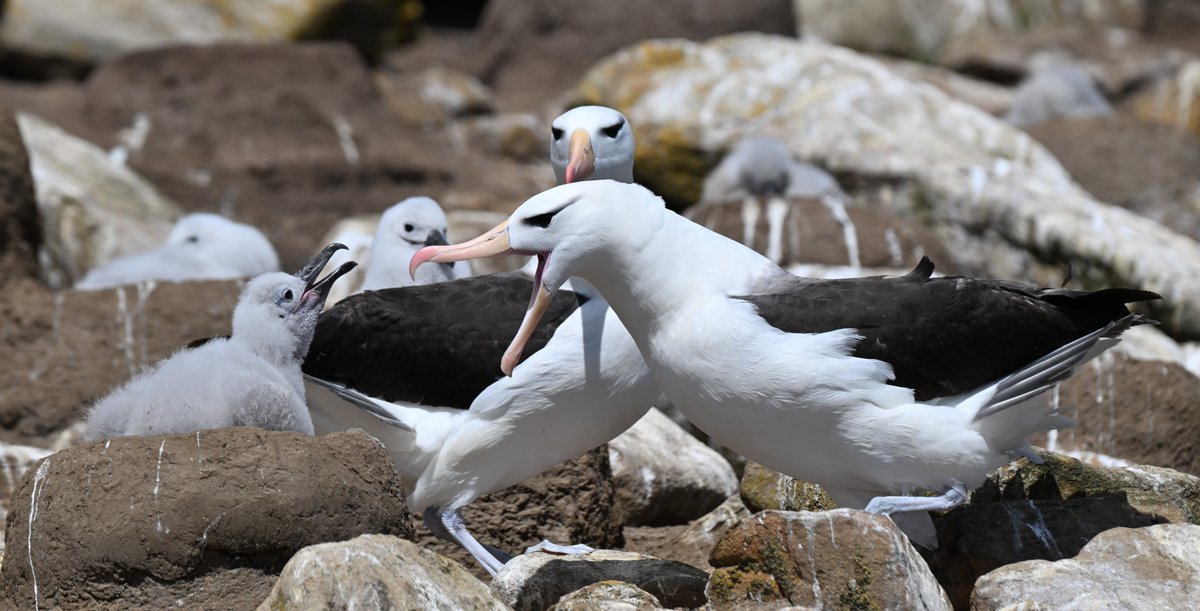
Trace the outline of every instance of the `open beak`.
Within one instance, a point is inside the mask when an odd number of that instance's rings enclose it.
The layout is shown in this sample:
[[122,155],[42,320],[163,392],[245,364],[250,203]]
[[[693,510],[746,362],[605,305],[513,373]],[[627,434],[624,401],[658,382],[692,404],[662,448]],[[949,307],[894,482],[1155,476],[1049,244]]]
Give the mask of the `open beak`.
[[339,250],[348,249],[345,245],[338,243],[330,243],[321,252],[303,266],[295,275],[305,281],[305,289],[293,311],[299,310],[305,304],[316,300],[318,306],[323,305],[335,281],[356,267],[357,263],[353,261],[345,262],[335,270],[318,281],[318,277],[331,257]]
[[570,183],[588,179],[595,171],[595,158],[589,134],[586,130],[579,128],[572,133],[569,143],[569,159],[565,171],[565,182]]
[[[410,275],[414,275],[417,268],[425,262],[449,263],[515,253],[509,243],[507,227],[510,221],[506,220],[478,237],[458,245],[436,246],[427,246],[416,253],[410,263]],[[540,320],[551,301],[551,295],[542,282],[543,273],[550,255],[546,253],[537,253],[538,262],[530,303],[517,333],[502,357],[501,369],[504,374],[510,376],[519,361],[526,344],[535,331]]]

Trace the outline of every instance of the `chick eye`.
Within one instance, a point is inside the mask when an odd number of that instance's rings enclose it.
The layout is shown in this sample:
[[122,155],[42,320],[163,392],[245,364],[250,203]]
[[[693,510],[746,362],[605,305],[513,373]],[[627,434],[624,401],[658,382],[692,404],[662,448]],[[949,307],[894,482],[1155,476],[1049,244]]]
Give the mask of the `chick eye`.
[[294,295],[292,290],[291,289],[287,289],[283,294],[283,298],[285,301],[289,301],[293,299]]
[[409,223],[408,223],[404,225],[404,231],[406,232],[410,232],[414,230],[414,228],[413,224]]
[[622,120],[615,124],[607,127],[602,128],[601,131],[607,137],[615,139],[618,135],[626,123]]
[[560,140],[564,134],[564,130],[556,127],[552,127],[551,130],[552,136],[555,141]]
[[190,243],[198,243],[200,238],[196,235],[191,235],[191,236],[186,237],[185,242]]

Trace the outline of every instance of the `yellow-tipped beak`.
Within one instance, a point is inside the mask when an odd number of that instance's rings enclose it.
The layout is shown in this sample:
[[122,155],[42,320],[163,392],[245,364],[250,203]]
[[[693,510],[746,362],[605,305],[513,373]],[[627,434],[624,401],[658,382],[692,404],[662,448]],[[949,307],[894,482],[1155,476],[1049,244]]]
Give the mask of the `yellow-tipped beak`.
[[541,283],[540,277],[535,281],[534,292],[528,309],[515,336],[501,358],[501,369],[504,374],[511,377],[514,369],[519,361],[525,346],[535,331],[542,316],[551,302],[552,297]]
[[565,171],[565,182],[570,183],[587,179],[595,172],[595,158],[589,134],[586,130],[579,128],[572,133],[569,143],[570,156]]
[[410,277],[415,277],[415,272],[419,266],[427,262],[447,263],[503,255],[512,253],[507,232],[509,220],[505,220],[480,236],[469,241],[454,245],[427,246],[418,251],[411,259],[409,267]]

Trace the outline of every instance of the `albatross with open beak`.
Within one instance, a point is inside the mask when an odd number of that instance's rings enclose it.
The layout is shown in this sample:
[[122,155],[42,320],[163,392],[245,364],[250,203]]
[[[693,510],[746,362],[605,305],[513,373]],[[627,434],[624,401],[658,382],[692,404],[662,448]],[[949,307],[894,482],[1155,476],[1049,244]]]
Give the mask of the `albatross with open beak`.
[[[755,252],[666,210],[661,199],[641,186],[599,181],[555,187],[528,200],[502,225],[463,245],[424,248],[411,261],[413,271],[425,262],[450,262],[514,252],[538,256],[537,282],[522,332],[532,327],[557,288],[571,275],[584,277],[602,293],[632,335],[661,389],[693,423],[717,440],[750,459],[797,478],[821,484],[839,505],[891,515],[916,543],[933,546],[937,538],[927,511],[948,509],[965,502],[967,490],[981,484],[988,472],[1019,455],[1031,456],[1027,435],[1071,423],[1046,401],[1045,392],[1114,342],[1127,327],[1149,321],[1129,312],[1125,303],[1160,298],[1151,292],[1129,289],[1086,291],[1038,288],[1011,282],[955,277],[934,278],[928,259],[906,276],[819,280],[795,277]],[[503,368],[510,372],[526,337],[519,333],[505,353]]]

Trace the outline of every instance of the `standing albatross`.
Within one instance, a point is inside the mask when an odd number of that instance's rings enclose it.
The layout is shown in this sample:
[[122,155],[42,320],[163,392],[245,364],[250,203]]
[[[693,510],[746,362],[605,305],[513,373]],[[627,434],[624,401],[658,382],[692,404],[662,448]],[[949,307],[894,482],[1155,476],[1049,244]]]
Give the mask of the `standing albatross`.
[[[578,282],[546,302],[539,323],[520,328],[535,283],[528,272],[511,272],[427,285],[367,292],[347,298],[322,316],[304,370],[308,375],[309,406],[318,433],[361,427],[383,441],[402,476],[410,508],[421,513],[430,531],[465,548],[487,571],[495,575],[510,555],[479,543],[466,528],[459,509],[480,496],[518,483],[596,447],[619,435],[647,412],[659,393],[633,342],[607,304],[586,282]],[[626,119],[614,109],[583,106],[564,113],[551,124],[551,156],[557,176],[577,180],[605,176],[632,179],[633,137]],[[528,342],[527,360],[508,378],[497,365],[506,344],[516,332]]]
[[[822,485],[839,505],[893,516],[915,542],[930,547],[937,542],[927,511],[948,509],[965,502],[967,490],[981,484],[988,472],[1019,455],[1031,455],[1026,436],[1071,423],[1045,400],[1045,392],[1108,346],[1129,326],[1149,321],[1129,312],[1125,303],[1160,298],[1151,292],[1118,288],[1093,291],[1036,288],[1012,282],[954,277],[932,278],[933,264],[925,260],[907,276],[820,280],[795,277],[757,253],[666,210],[661,199],[641,186],[600,181],[555,187],[528,200],[501,226],[459,246],[426,247],[412,259],[412,270],[424,262],[451,262],[511,252],[537,255],[539,282],[530,316],[572,275],[585,278],[601,292],[629,330],[662,390],[694,424],[739,454],[783,473]],[[523,350],[518,336],[506,353],[505,370]],[[916,496],[923,491],[937,491],[938,497]]]

